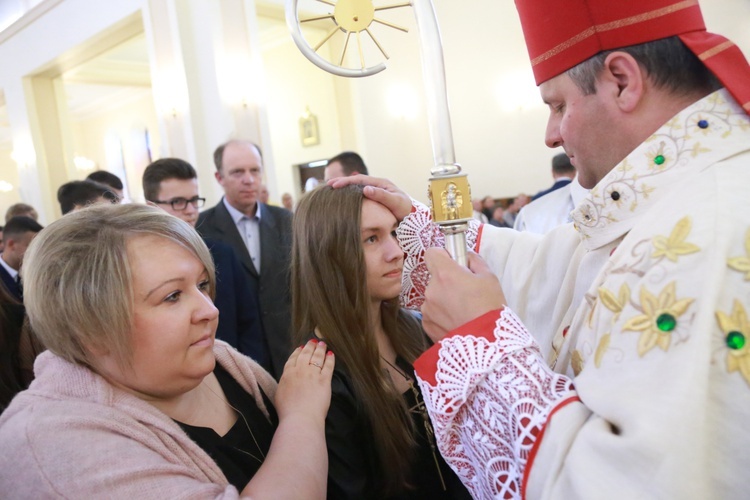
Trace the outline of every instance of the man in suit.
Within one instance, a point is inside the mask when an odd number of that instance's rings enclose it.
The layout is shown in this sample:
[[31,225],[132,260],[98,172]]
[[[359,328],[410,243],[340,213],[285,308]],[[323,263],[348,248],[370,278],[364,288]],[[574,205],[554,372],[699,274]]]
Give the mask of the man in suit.
[[572,164],[569,157],[565,153],[561,153],[554,156],[552,160],[552,168],[551,168],[554,184],[549,188],[539,192],[532,197],[532,201],[539,199],[543,196],[561,188],[569,184],[576,175],[576,169]]
[[213,155],[216,168],[215,176],[226,194],[216,206],[200,214],[196,228],[204,236],[227,243],[233,248],[239,257],[246,275],[259,298],[263,331],[268,344],[271,363],[271,373],[278,379],[292,350],[290,337],[291,317],[291,299],[289,291],[289,274],[292,234],[291,229],[292,213],[285,209],[266,205],[259,201],[263,170],[263,161],[260,147],[250,142],[234,140],[219,146]]
[[330,159],[324,171],[324,176],[325,182],[336,177],[348,176],[360,174],[369,175],[368,170],[363,160],[359,154],[351,151],[345,151]]
[[43,227],[32,218],[23,216],[17,216],[10,219],[5,226],[4,231],[5,248],[0,256],[0,276],[6,289],[20,302],[22,302],[22,289],[19,274],[23,261],[24,254],[32,240]]
[[[261,327],[257,294],[253,293],[242,269],[242,265],[232,248],[225,243],[204,238],[211,254],[216,268],[216,286],[214,302],[220,314],[216,337],[227,342],[268,369],[269,361],[266,354],[267,350]],[[175,158],[163,158],[148,165],[144,172],[142,182],[145,197],[148,203],[159,207],[195,227],[199,213],[199,209],[205,202],[205,198],[200,198],[196,171],[188,162]]]

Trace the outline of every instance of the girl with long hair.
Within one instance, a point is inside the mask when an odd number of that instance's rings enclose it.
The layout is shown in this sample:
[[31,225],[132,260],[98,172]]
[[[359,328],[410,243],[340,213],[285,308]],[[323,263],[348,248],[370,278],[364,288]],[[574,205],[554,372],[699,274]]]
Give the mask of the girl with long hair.
[[322,186],[305,195],[299,203],[293,225],[292,282],[293,321],[295,339],[299,345],[311,338],[322,341],[337,354],[332,384],[332,399],[326,422],[326,436],[329,455],[328,498],[470,498],[464,487],[442,459],[435,445],[430,424],[413,373],[412,363],[430,345],[418,318],[398,305],[404,255],[395,238],[396,219],[384,206],[364,198],[361,185],[338,189]]

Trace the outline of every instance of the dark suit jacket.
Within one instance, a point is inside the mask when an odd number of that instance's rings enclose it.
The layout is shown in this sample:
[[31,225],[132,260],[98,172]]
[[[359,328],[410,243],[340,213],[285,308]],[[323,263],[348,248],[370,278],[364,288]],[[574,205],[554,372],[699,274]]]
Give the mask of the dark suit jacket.
[[11,277],[7,270],[2,266],[0,266],[0,276],[4,285],[11,295],[15,298],[20,302],[22,302],[22,289],[13,277]]
[[563,187],[568,184],[573,180],[569,178],[559,178],[553,185],[553,186],[545,190],[539,192],[532,197],[532,201],[533,201],[545,195]]
[[252,291],[249,283],[245,276],[240,262],[234,251],[228,244],[219,241],[203,238],[212,256],[216,270],[216,290],[214,302],[220,313],[216,337],[228,343],[263,366],[269,366],[261,324],[259,302],[256,294]]
[[200,214],[196,228],[203,237],[221,241],[231,246],[238,256],[252,289],[259,299],[262,325],[271,363],[271,373],[278,379],[281,375],[284,365],[292,351],[291,334],[291,320],[290,269],[292,236],[291,223],[293,214],[286,209],[259,204],[261,212],[260,224],[261,274],[255,269],[244,241],[222,200],[214,207]]

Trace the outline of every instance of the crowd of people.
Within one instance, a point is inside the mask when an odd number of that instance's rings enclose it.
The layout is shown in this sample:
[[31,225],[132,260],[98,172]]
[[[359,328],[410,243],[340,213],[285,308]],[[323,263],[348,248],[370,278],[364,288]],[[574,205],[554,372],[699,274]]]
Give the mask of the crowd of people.
[[535,233],[544,234],[558,226],[572,222],[571,213],[587,192],[576,180],[576,170],[567,154],[559,153],[552,158],[552,167],[553,185],[536,193],[532,196],[522,193],[508,200],[497,200],[491,196],[473,199],[473,217],[480,222],[498,227],[509,227],[521,231],[529,231]]
[[745,494],[743,458],[750,436],[745,424],[750,412],[750,280],[750,200],[745,193],[750,159],[750,65],[731,42],[705,31],[697,2],[634,0],[615,9],[607,0],[580,2],[575,21],[558,23],[570,4],[536,0],[517,3],[537,85],[550,111],[545,144],[566,153],[552,157],[553,185],[533,196],[521,194],[505,207],[491,197],[476,201],[468,232],[468,268],[457,265],[443,248],[444,238],[425,207],[386,179],[371,177],[361,156],[349,150],[329,160],[323,183],[303,195],[295,207],[289,195],[281,207],[268,204],[261,147],[247,140],[231,140],[215,148],[213,175],[225,194],[214,207],[205,207],[195,168],[182,158],[162,158],[148,165],[141,180],[146,203],[122,203],[125,189],[118,177],[102,170],[58,188],[62,217],[43,228],[33,207],[19,203],[8,210],[0,245],[0,490],[10,498],[86,497],[307,498],[743,498]]

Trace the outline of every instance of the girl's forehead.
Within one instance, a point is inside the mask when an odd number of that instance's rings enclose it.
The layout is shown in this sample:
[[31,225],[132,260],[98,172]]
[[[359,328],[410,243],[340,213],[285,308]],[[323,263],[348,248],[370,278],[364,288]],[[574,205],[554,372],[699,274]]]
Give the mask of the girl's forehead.
[[361,221],[362,230],[384,226],[391,227],[395,224],[396,220],[395,216],[384,205],[368,199],[365,199],[362,204]]

